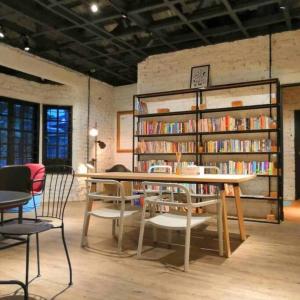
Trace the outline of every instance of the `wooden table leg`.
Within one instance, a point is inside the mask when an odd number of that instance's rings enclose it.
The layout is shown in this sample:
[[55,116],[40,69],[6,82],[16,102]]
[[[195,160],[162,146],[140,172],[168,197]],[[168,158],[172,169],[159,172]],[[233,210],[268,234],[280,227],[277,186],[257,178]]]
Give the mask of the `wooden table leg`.
[[224,245],[225,255],[226,257],[230,257],[231,253],[230,241],[229,234],[228,226],[227,211],[227,205],[226,201],[225,188],[223,184],[221,187],[220,194],[220,198],[222,202],[223,216],[223,233]]
[[242,241],[246,240],[246,234],[244,225],[243,210],[241,201],[240,196],[240,189],[239,185],[234,185],[235,202],[237,214],[238,221],[239,225],[240,235]]
[[[87,236],[89,225],[90,219],[90,215],[87,215],[86,218],[83,231],[84,236]],[[91,199],[87,199],[86,210],[86,212],[88,212],[92,210],[93,202],[93,200]],[[96,183],[92,183],[91,187],[90,192],[96,192]],[[87,189],[87,192],[88,194],[88,190]],[[88,185],[87,188],[88,189]]]

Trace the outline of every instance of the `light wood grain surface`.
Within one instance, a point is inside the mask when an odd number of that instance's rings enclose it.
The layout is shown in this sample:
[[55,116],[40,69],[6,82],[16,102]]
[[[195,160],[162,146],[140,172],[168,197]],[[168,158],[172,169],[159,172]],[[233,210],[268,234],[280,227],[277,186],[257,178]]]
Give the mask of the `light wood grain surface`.
[[242,183],[254,179],[257,175],[221,175],[217,174],[195,175],[179,175],[173,174],[151,173],[147,173],[125,172],[106,172],[104,173],[77,173],[76,176],[79,177],[90,177],[102,179],[128,180],[141,181],[163,181],[183,183],[185,182],[192,183],[229,183],[235,184]]
[[[69,246],[74,275],[74,286],[62,292],[67,287],[68,277],[67,264],[59,232],[53,231],[40,234],[41,268],[42,276],[30,284],[30,299],[50,300],[60,293],[54,300],[97,300],[101,299],[114,300],[198,300],[206,299],[213,300],[299,300],[300,290],[299,278],[300,270],[300,225],[287,222],[278,225],[247,223],[248,238],[245,242],[240,241],[236,222],[229,221],[233,254],[229,260],[218,256],[216,227],[213,222],[204,232],[194,231],[192,235],[190,273],[182,273],[183,255],[183,247],[174,246],[169,250],[166,244],[153,245],[151,228],[146,228],[144,258],[138,261],[134,255],[137,245],[140,216],[127,223],[124,239],[125,252],[133,254],[123,257],[106,255],[102,250],[115,250],[117,243],[111,236],[111,221],[96,219],[91,220],[89,241],[91,249],[81,249],[80,241],[85,203],[70,202],[66,210],[66,239]],[[24,279],[25,259],[25,247],[23,245],[0,252],[0,278]],[[23,300],[21,296],[11,296],[18,287],[2,285],[0,289],[0,299]],[[35,240],[32,237],[30,270],[32,279],[36,273]],[[158,241],[167,241],[166,231],[158,231]],[[175,235],[173,237],[175,243],[184,244],[184,237]],[[100,208],[101,203],[96,203],[95,209]]]

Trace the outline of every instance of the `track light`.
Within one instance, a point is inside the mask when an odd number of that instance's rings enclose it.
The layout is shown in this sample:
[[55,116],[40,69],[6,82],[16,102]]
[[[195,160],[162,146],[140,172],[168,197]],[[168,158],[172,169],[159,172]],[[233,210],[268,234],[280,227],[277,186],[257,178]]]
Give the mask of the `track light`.
[[98,5],[96,3],[92,3],[90,6],[90,8],[93,13],[97,13],[99,9]]
[[0,26],[0,37],[2,40],[5,36],[2,26]]
[[31,51],[30,50],[30,47],[29,40],[28,36],[23,36],[23,47],[24,45],[23,49],[27,52]]

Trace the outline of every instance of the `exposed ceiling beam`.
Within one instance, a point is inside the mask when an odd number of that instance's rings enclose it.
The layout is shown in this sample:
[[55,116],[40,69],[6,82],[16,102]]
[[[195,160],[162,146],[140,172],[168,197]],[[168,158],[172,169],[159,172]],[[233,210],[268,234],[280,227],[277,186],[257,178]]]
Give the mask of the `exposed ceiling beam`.
[[203,34],[199,32],[196,28],[179,9],[172,3],[168,0],[164,0],[164,1],[169,8],[171,10],[175,13],[184,24],[188,27],[206,44],[210,44],[210,42],[207,38],[203,36]]
[[[21,10],[19,10],[15,7],[10,5],[14,2],[11,0],[7,1],[3,0],[1,4],[13,9],[18,13],[24,16],[29,18],[35,22],[40,24],[44,26],[52,26],[47,23],[44,22],[46,21],[41,21],[41,19],[40,18],[36,18],[31,15],[29,15]],[[101,66],[103,65],[99,65],[98,64],[97,69],[98,67],[103,70],[105,69],[107,72],[112,74],[118,78],[120,78],[123,80],[128,80],[126,81],[130,83],[135,81],[128,76],[128,78],[125,78],[118,73],[119,72],[114,72],[112,71],[108,68]],[[76,43],[80,44],[81,45],[80,41],[74,39],[69,36],[66,36],[70,39]],[[93,47],[85,46],[89,49],[92,50],[97,53],[97,52]],[[84,59],[89,63],[91,63],[95,64],[94,62],[90,62],[88,59]],[[44,20],[43,16],[41,16],[42,18],[42,20]],[[118,61],[116,62],[120,63],[122,62]],[[125,67],[129,67],[126,65],[125,63]],[[108,54],[107,57],[109,58]],[[3,3],[6,2],[8,3]]]
[[247,31],[242,24],[237,14],[233,10],[231,5],[228,0],[221,0],[224,5],[226,8],[230,16],[234,21],[237,25],[241,31],[246,36],[244,37],[249,37],[249,35]]

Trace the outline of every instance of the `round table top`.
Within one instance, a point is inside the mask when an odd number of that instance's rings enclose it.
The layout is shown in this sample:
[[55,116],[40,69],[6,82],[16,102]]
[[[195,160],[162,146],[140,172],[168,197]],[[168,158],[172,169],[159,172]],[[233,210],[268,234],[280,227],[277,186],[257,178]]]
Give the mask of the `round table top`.
[[12,207],[21,205],[25,203],[31,199],[32,197],[31,193],[12,191],[0,191],[0,209],[8,207]]

